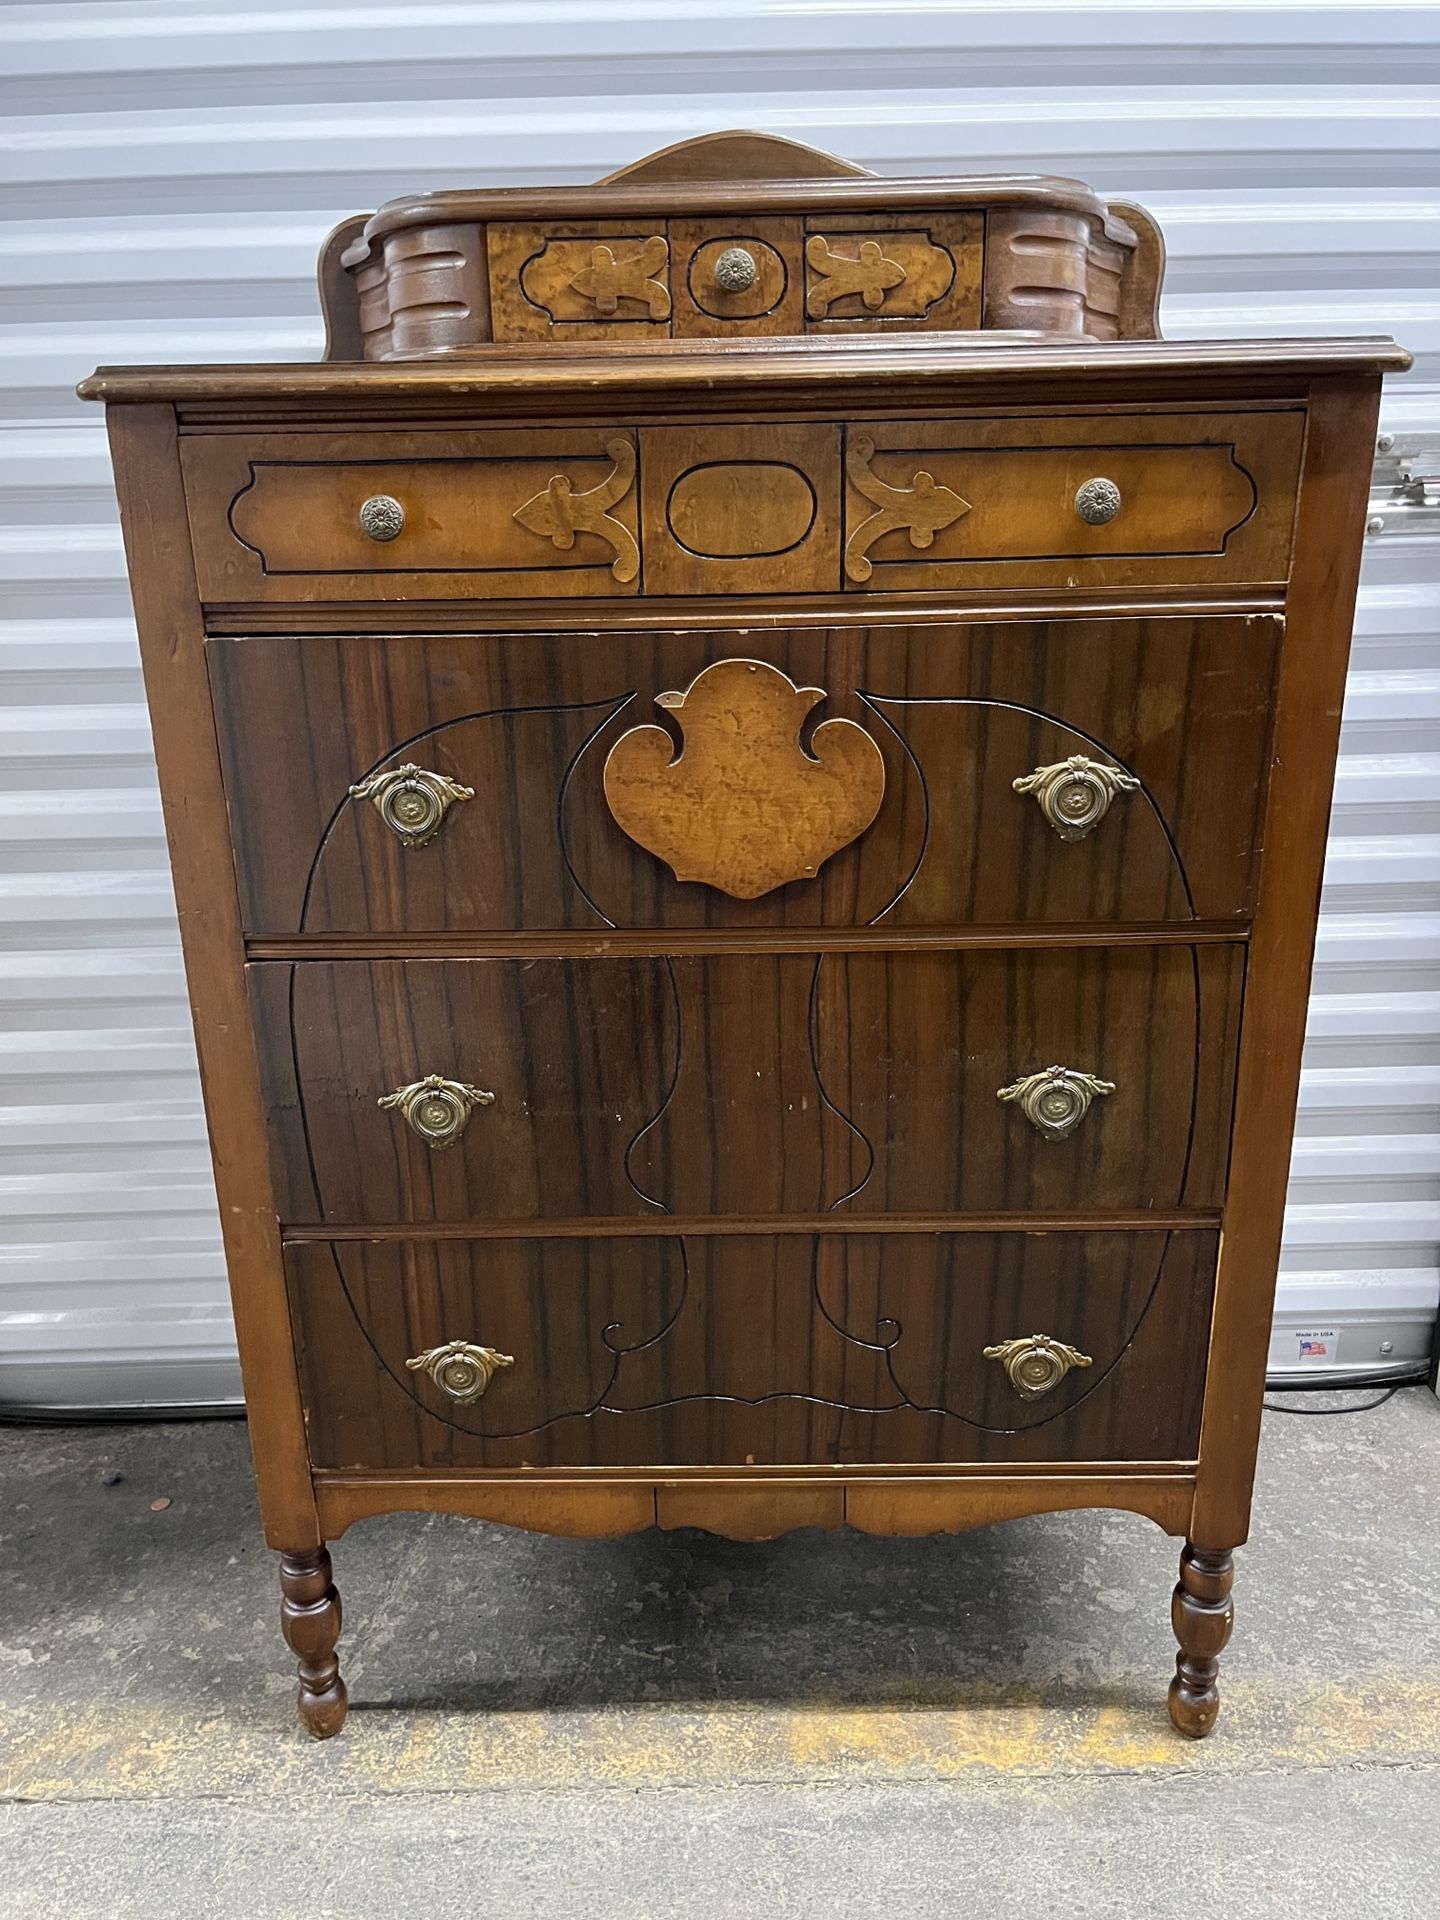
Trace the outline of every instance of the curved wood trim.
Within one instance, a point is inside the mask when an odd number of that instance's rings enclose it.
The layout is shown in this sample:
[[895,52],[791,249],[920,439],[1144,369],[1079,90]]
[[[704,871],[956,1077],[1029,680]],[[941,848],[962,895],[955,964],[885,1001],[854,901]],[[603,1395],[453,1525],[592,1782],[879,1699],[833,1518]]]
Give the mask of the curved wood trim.
[[1122,275],[1118,321],[1121,339],[1163,339],[1159,325],[1159,305],[1166,261],[1166,247],[1160,227],[1146,209],[1130,201],[1112,201],[1109,208],[1133,229],[1137,242],[1136,249],[1129,257]]
[[873,171],[824,151],[777,134],[738,129],[715,132],[678,141],[608,174],[595,183],[599,187],[621,183],[856,178],[874,178]]
[[1086,1477],[1070,1472],[1008,1474],[990,1469],[980,1472],[909,1473],[904,1481],[878,1474],[836,1482],[827,1472],[724,1481],[695,1474],[643,1480],[526,1472],[523,1481],[317,1476],[315,1492],[324,1537],[333,1541],[359,1520],[397,1511],[443,1512],[570,1538],[613,1538],[649,1527],[696,1527],[739,1541],[767,1540],[797,1528],[850,1526],[875,1535],[912,1537],[958,1531],[1046,1512],[1105,1507],[1137,1513],[1176,1537],[1186,1534],[1193,1500],[1194,1473],[1180,1471],[1111,1473]]
[[317,259],[317,279],[320,303],[326,331],[323,361],[363,361],[365,357],[364,339],[360,324],[358,291],[355,280],[342,263],[342,256],[363,234],[367,216],[357,215],[346,219],[334,228],[322,245]]

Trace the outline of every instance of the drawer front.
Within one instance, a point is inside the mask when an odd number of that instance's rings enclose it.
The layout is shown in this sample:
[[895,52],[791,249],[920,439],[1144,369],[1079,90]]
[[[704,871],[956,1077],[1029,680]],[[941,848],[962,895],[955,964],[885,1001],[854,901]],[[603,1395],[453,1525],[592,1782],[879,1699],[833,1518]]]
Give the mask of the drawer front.
[[490,318],[495,341],[600,340],[749,337],[812,332],[979,328],[983,274],[983,215],[944,212],[907,218],[891,215],[690,217],[652,222],[500,222],[486,228]]
[[282,1215],[290,1223],[472,1222],[672,1214],[682,1218],[781,1214],[1132,1211],[1218,1206],[1223,1192],[1243,954],[1229,946],[917,953],[851,953],[643,958],[261,963],[250,969]]
[[216,601],[314,600],[634,595],[640,582],[634,434],[579,431],[450,435],[444,457],[436,457],[434,434],[198,436],[180,443],[199,585],[202,597]]
[[1193,1460],[1197,1446],[1216,1247],[1213,1233],[857,1234],[292,1244],[286,1255],[312,1458],[319,1468],[558,1467]]
[[1303,416],[1299,411],[1208,415],[1081,415],[1036,419],[712,424],[509,432],[434,431],[190,436],[181,443],[200,593],[216,603],[707,594],[822,596],[1017,586],[1082,588],[1283,582],[1288,565]]
[[[1281,624],[1271,617],[931,624],[870,630],[404,639],[213,640],[208,647],[246,930],[257,935],[704,927],[830,927],[1151,921],[1244,916],[1252,900]],[[683,733],[709,739],[708,758],[666,767]],[[714,675],[740,645],[756,666]],[[844,749],[816,775],[815,741]],[[1074,758],[1102,771],[1068,777]]]

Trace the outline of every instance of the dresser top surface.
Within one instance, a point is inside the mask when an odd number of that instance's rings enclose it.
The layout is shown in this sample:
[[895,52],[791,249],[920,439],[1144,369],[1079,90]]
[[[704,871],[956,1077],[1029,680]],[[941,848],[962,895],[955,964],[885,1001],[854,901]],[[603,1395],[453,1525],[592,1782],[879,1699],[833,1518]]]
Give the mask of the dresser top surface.
[[415,363],[326,362],[225,365],[101,367],[78,386],[80,398],[122,403],[230,400],[238,402],[399,399],[446,400],[658,397],[745,401],[782,393],[850,403],[868,388],[961,389],[972,404],[1022,384],[1046,398],[1046,389],[1124,391],[1137,400],[1186,382],[1208,393],[1259,381],[1276,388],[1291,378],[1404,372],[1413,357],[1388,336],[1221,342],[1064,341],[1012,334],[712,341],[592,342],[543,346],[491,345]]

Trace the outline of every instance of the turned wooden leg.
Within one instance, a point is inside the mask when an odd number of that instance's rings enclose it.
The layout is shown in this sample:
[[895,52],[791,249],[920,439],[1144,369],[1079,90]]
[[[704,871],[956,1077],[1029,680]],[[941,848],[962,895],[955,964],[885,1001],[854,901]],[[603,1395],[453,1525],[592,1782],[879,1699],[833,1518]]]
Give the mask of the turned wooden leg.
[[1177,1730],[1188,1737],[1200,1739],[1210,1732],[1219,1710],[1218,1674],[1219,1656],[1229,1641],[1233,1625],[1234,1606],[1230,1597],[1234,1574],[1232,1553],[1205,1549],[1187,1543],[1181,1555],[1180,1577],[1172,1598],[1172,1624],[1180,1649],[1168,1697],[1170,1717]]
[[282,1592],[281,1623],[285,1638],[298,1660],[299,1687],[298,1712],[303,1725],[318,1740],[337,1734],[346,1717],[348,1701],[335,1650],[342,1626],[341,1603],[332,1581],[331,1557],[323,1546],[281,1555],[279,1572]]

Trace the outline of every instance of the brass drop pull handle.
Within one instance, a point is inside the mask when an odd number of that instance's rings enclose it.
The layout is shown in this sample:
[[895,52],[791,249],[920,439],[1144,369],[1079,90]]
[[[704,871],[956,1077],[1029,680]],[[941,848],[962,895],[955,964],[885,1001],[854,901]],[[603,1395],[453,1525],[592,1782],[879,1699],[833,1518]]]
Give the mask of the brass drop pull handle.
[[1010,1339],[983,1349],[983,1357],[1001,1362],[1016,1393],[1025,1399],[1037,1399],[1050,1391],[1061,1382],[1072,1369],[1091,1367],[1094,1359],[1075,1348],[1046,1334],[1034,1334],[1027,1337]]
[[714,261],[713,274],[717,287],[724,293],[737,293],[746,291],[754,286],[758,273],[757,261],[748,249],[738,245],[724,249]]
[[1033,794],[1047,821],[1064,841],[1076,842],[1087,836],[1102,821],[1117,795],[1140,789],[1140,779],[1114,766],[1096,762],[1081,754],[1013,779],[1013,790],[1019,794]]
[[1084,482],[1078,489],[1074,498],[1074,508],[1079,518],[1087,524],[1097,526],[1107,524],[1115,518],[1122,505],[1121,491],[1113,481],[1104,477],[1095,477]]
[[392,829],[405,848],[417,848],[428,843],[439,830],[452,804],[473,799],[475,790],[446,776],[409,764],[372,775],[349,788],[350,798],[370,800],[388,827]]
[[513,1357],[487,1346],[454,1340],[406,1360],[406,1369],[426,1374],[442,1392],[457,1403],[469,1404],[483,1396],[497,1371],[515,1365]]
[[377,495],[366,499],[359,509],[358,518],[362,532],[373,541],[384,543],[394,540],[404,529],[406,516],[403,505],[391,495]]
[[454,1144],[462,1135],[475,1107],[494,1105],[495,1095],[491,1092],[437,1075],[430,1076],[380,1097],[377,1103],[382,1110],[397,1110],[413,1132],[433,1150],[444,1149]]
[[1062,1140],[1073,1132],[1087,1115],[1095,1096],[1107,1096],[1116,1090],[1115,1084],[1089,1073],[1057,1065],[1028,1075],[997,1091],[997,1098],[1003,1102],[1018,1104],[1026,1119],[1048,1140]]

